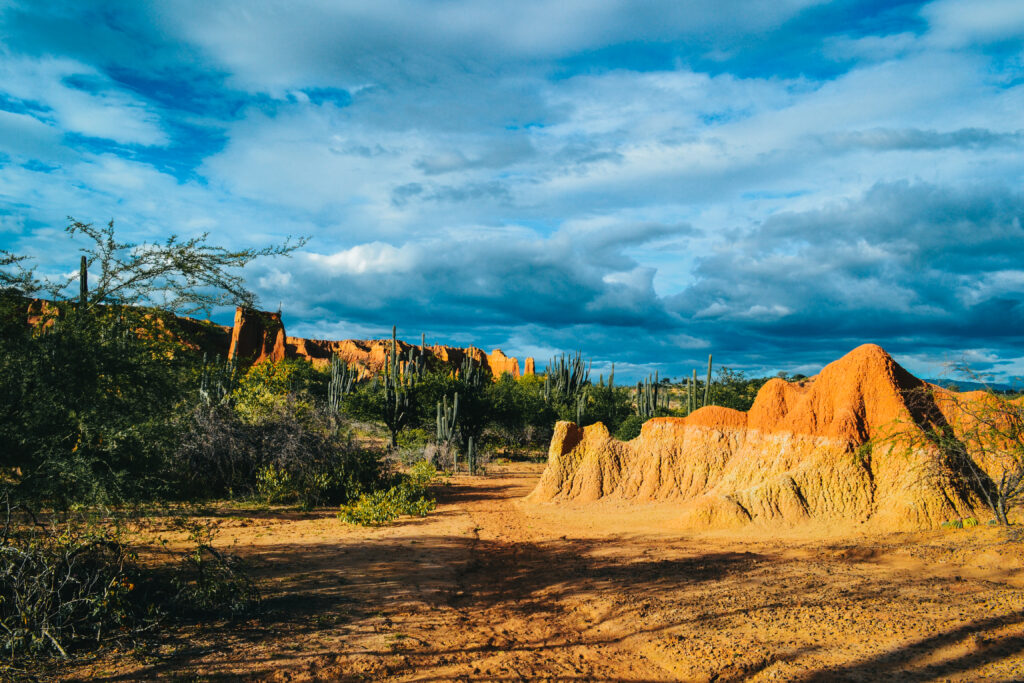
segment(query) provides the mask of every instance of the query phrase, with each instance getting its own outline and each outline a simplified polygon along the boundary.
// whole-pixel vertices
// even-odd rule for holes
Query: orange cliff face
[[[256,362],[261,362],[268,359],[275,362],[282,360],[286,357],[286,346],[284,330],[280,313],[268,313],[237,307],[228,353],[228,358]]]
[[[763,386],[748,413],[709,405],[684,418],[655,418],[645,423],[640,436],[630,442],[617,441],[601,423],[582,428],[572,423],[559,423],[551,443],[547,468],[529,499],[536,502],[584,502],[604,499],[677,502],[683,524],[694,528],[808,524],[892,530],[933,527],[948,519],[982,514],[978,497],[951,476],[922,476],[928,453],[900,446],[900,435],[920,430],[926,416],[908,404],[908,393],[930,387],[903,369],[879,346],[865,344],[824,368],[816,377],[794,384],[776,378]],[[928,420],[952,419],[940,410],[929,412]]]
[[[302,358],[318,366],[326,365],[333,354],[351,366],[356,367],[362,375],[370,375],[383,367],[391,347],[391,340],[319,340],[286,336],[280,314],[255,311],[238,307],[236,312],[229,353],[230,358],[238,357],[260,362],[266,359],[276,361],[286,358]],[[423,351],[427,357],[435,362],[458,368],[467,357],[488,368],[495,379],[507,372],[516,378],[520,377],[519,360],[507,356],[498,348],[488,354],[474,347],[462,348],[437,345],[424,347]],[[398,339],[396,345],[400,357],[407,357],[410,349],[417,348]],[[528,359],[528,374],[532,374],[533,359]]]

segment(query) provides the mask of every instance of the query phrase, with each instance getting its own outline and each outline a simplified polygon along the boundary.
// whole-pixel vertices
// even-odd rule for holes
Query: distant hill
[[[997,391],[1024,391],[1024,382],[1017,380],[1011,383],[984,383],[975,381],[959,380],[946,378],[942,379],[924,379],[928,383],[944,387],[952,387],[959,391],[971,391],[989,389]]]

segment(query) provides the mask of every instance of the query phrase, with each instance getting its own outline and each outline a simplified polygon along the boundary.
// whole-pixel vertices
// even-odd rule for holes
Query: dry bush
[[[1024,406],[1020,401],[990,391],[962,394],[928,387],[907,392],[907,404],[921,432],[902,432],[901,438],[908,440],[911,447],[919,447],[931,456],[924,463],[924,476],[951,478],[974,493],[992,512],[1000,524],[1008,525],[1010,512],[1024,502]]]

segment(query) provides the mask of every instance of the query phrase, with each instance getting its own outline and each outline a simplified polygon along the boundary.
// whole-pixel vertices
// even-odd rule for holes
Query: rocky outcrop
[[[640,501],[677,501],[683,524],[697,528],[810,523],[863,524],[886,529],[911,529],[934,526],[950,518],[977,514],[979,500],[951,476],[923,476],[925,453],[899,448],[900,436],[919,429],[926,419],[956,419],[937,410],[925,413],[907,404],[908,392],[926,387],[876,345],[864,345],[824,368],[817,377],[795,384],[775,378],[762,388],[748,413],[712,406],[697,410],[687,418],[656,418],[645,423],[640,436],[629,442],[616,441],[600,423],[583,428],[567,422],[557,424],[544,474],[529,498],[535,502],[594,501],[605,498]],[[870,439],[886,445],[866,449]]]
[[[286,339],[280,313],[270,313],[237,307],[228,352],[228,358],[257,363],[268,359],[275,362],[282,360],[286,357]]]
[[[535,363],[534,358],[528,356],[525,360],[524,375],[535,375]]]
[[[391,339],[371,340],[320,340],[286,336],[280,314],[255,311],[239,307],[236,311],[228,356],[242,358],[259,362],[266,359],[277,361],[286,358],[302,358],[318,366],[326,365],[333,354],[356,369],[364,376],[375,372],[384,366],[391,344]],[[516,378],[520,377],[519,360],[506,356],[500,348],[488,353],[474,347],[463,348],[440,345],[425,345],[424,350],[428,364],[443,365],[458,369],[466,358],[472,358],[475,363],[489,369],[496,379],[506,372]],[[400,356],[406,356],[413,346],[398,339],[397,345]]]

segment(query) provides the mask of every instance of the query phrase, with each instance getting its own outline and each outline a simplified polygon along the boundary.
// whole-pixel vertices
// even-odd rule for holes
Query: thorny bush
[[[296,503],[304,508],[344,502],[373,487],[381,476],[382,467],[379,455],[354,443],[332,414],[318,406],[289,397],[268,408],[268,412],[255,422],[246,421],[228,406],[199,406],[192,412],[179,448],[176,469],[184,480],[183,487],[192,496],[254,496],[268,503]]]
[[[0,677],[12,667],[48,657],[70,658],[79,650],[113,641],[134,641],[170,617],[194,615],[198,613],[235,616],[258,605],[259,593],[239,559],[212,548],[212,532],[194,523],[176,522],[188,532],[192,548],[173,557],[168,570],[143,567],[126,539],[129,531],[121,518],[105,519],[96,514],[70,513],[44,523],[30,511],[11,506],[6,492],[0,501],[7,514],[0,534],[0,650],[6,665],[0,668]]]

